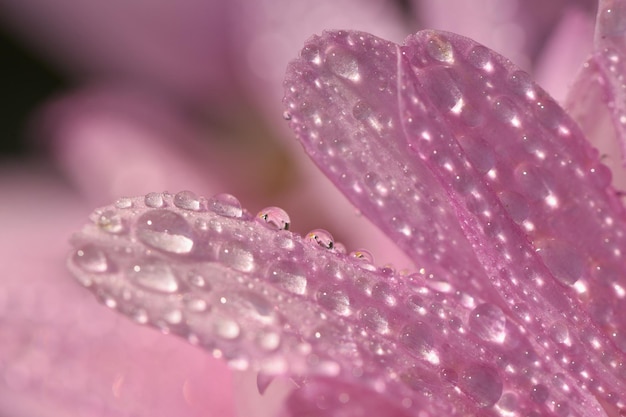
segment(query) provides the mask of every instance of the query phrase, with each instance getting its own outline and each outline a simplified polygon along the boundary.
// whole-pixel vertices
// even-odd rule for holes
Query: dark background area
[[[27,154],[32,148],[27,137],[27,128],[29,119],[38,108],[57,92],[61,91],[67,87],[68,82],[61,73],[56,71],[19,41],[0,27],[0,55],[2,63],[0,69],[0,158]]]

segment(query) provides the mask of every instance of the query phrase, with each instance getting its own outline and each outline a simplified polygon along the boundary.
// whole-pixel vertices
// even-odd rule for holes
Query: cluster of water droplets
[[[270,206],[252,217],[233,196],[223,194],[207,199],[186,191],[177,194],[155,193],[119,201],[92,214],[92,222],[74,237],[69,267],[80,282],[95,292],[104,303],[136,321],[182,337],[230,363],[236,369],[254,368],[266,375],[313,375],[351,380],[377,391],[383,389],[402,404],[419,405],[424,410],[491,408],[519,415],[523,412],[554,412],[571,400],[586,402],[572,378],[562,373],[556,362],[540,360],[521,323],[498,307],[461,292],[423,269],[409,276],[390,267],[376,268],[371,253],[362,249],[348,253],[339,249],[329,233],[319,228],[302,237],[289,232],[290,217],[281,209]],[[566,324],[556,321],[551,328],[552,338],[543,342],[564,349],[560,359],[565,361],[573,340]],[[554,378],[558,383],[546,386],[545,379]],[[442,398],[452,399],[446,406],[439,403]]]

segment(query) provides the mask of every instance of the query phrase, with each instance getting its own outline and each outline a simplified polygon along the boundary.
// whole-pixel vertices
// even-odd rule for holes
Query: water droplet
[[[369,118],[372,114],[372,109],[366,102],[362,101],[359,101],[354,105],[352,113],[356,120],[365,120]]]
[[[426,50],[429,56],[438,61],[450,63],[454,61],[454,53],[453,48],[451,44],[445,37],[438,35],[432,35],[428,40],[426,44]]]
[[[214,212],[218,214],[226,217],[239,218],[243,216],[243,210],[241,204],[237,198],[229,194],[224,193],[222,194],[218,194],[212,197],[209,201],[209,208]]]
[[[208,307],[206,300],[193,296],[192,296],[185,299],[184,303],[187,309],[195,313],[201,313],[207,311]]]
[[[498,117],[503,121],[509,123],[515,127],[521,127],[521,121],[517,107],[512,100],[507,97],[501,97],[494,101],[493,108],[494,114]]]
[[[482,138],[469,136],[462,136],[458,141],[465,152],[467,157],[473,168],[481,174],[485,174],[495,166],[495,155],[492,147],[484,140]]]
[[[355,56],[351,53],[339,47],[337,47],[326,53],[325,61],[331,72],[341,77],[354,82],[357,82],[361,80],[361,75],[359,71],[359,65]]]
[[[144,288],[157,292],[170,293],[175,293],[178,289],[178,284],[173,272],[167,264],[154,260],[146,260],[146,261],[138,263],[131,267],[127,272],[129,280]]]
[[[185,254],[191,252],[194,242],[192,227],[188,223],[182,216],[176,213],[165,210],[151,210],[140,217],[137,221],[136,232],[138,239],[147,245],[167,252],[179,254]]]
[[[585,267],[583,256],[566,243],[559,240],[554,239],[544,241],[539,243],[537,251],[552,274],[558,281],[565,285],[573,285],[582,277]]]
[[[187,281],[192,285],[195,287],[203,289],[205,291],[211,291],[211,287],[206,281],[203,276],[198,273],[194,271],[190,271],[187,275]]]
[[[307,45],[300,51],[300,56],[307,61],[317,65],[321,64],[321,60],[319,48],[315,45]]]
[[[491,53],[488,48],[479,45],[472,48],[467,57],[469,63],[476,68],[481,69],[487,72],[492,72],[494,68],[491,58]]]
[[[566,324],[562,322],[555,322],[550,328],[550,334],[553,340],[560,344],[566,345],[567,346],[571,346],[572,342],[570,337],[569,330]]]
[[[263,224],[274,230],[288,230],[290,225],[290,219],[287,213],[282,209],[278,207],[267,207],[259,212],[256,217]]]
[[[131,318],[137,323],[141,324],[145,324],[148,322],[149,318],[147,312],[143,309],[135,309],[131,314]]]
[[[125,197],[118,199],[115,203],[115,207],[119,209],[127,209],[132,207],[133,206],[132,199]]]
[[[384,334],[389,331],[389,326],[387,318],[377,309],[373,307],[367,307],[360,312],[359,317],[365,328],[379,333]]]
[[[256,339],[258,346],[262,349],[266,351],[272,351],[276,350],[279,346],[281,341],[279,333],[271,331],[263,331],[258,334]]]
[[[534,84],[531,76],[527,73],[523,71],[516,71],[512,73],[508,81],[512,91],[518,95],[526,98],[530,100],[534,100],[537,96]]]
[[[466,368],[462,373],[460,384],[461,389],[481,407],[489,407],[494,405],[501,397],[503,389],[503,384],[497,370],[487,365],[475,364]]]
[[[350,257],[362,262],[369,264],[373,264],[374,263],[374,259],[372,253],[364,249],[360,249],[355,251],[354,251],[349,254]]]
[[[382,197],[387,196],[389,192],[389,188],[380,178],[375,172],[370,172],[365,175],[364,179],[364,183],[368,186],[373,193]]]
[[[267,277],[269,281],[279,285],[279,286],[288,291],[295,294],[301,295],[305,294],[307,286],[307,281],[304,270],[297,264],[290,262],[277,262],[269,267]]]
[[[520,194],[513,191],[506,190],[499,193],[498,196],[506,211],[515,223],[520,224],[529,217],[530,207],[528,201]]]
[[[292,116],[290,112],[288,111],[284,111],[283,114],[283,119],[288,121],[291,120]]]
[[[427,324],[419,321],[403,326],[400,332],[399,339],[400,344],[410,353],[419,358],[424,358],[429,356],[434,346],[434,337],[431,329]]]
[[[530,397],[532,401],[538,404],[543,404],[547,399],[549,395],[549,391],[547,387],[545,385],[541,384],[536,384],[538,385],[533,385],[530,392]]]
[[[213,326],[214,331],[216,335],[224,339],[228,340],[232,340],[237,338],[240,334],[240,327],[237,322],[229,318],[219,316],[214,319]]]
[[[166,322],[172,325],[176,325],[181,323],[182,321],[183,316],[181,311],[177,309],[174,309],[169,311],[165,313],[163,317]]]
[[[338,289],[321,288],[316,294],[316,298],[318,302],[322,307],[335,312],[340,315],[347,316],[351,314],[350,301],[348,296],[342,291]]]
[[[144,202],[147,207],[154,208],[162,208],[164,205],[164,201],[162,193],[158,193],[153,192],[148,194],[144,197]]]
[[[108,233],[116,234],[120,234],[126,231],[124,222],[119,214],[112,210],[107,210],[100,214],[97,218],[96,222],[99,227],[104,231]]]
[[[73,262],[82,269],[87,272],[98,273],[108,272],[109,266],[107,258],[101,250],[91,245],[86,245],[77,250],[74,254],[73,258]]]
[[[255,266],[253,253],[235,243],[228,242],[221,247],[217,258],[223,263],[233,269],[243,272],[251,272]]]
[[[492,304],[485,303],[478,306],[470,313],[469,320],[469,328],[480,338],[486,341],[496,343],[503,343],[506,336],[506,332],[505,328],[506,324],[506,319],[504,314],[500,308]]]
[[[201,207],[200,198],[194,193],[190,191],[181,191],[174,196],[174,205],[179,208],[195,211],[199,211]]]
[[[307,240],[313,242],[322,247],[326,249],[333,249],[334,245],[334,240],[331,234],[327,231],[323,229],[316,229],[309,232],[306,236]]]
[[[520,191],[527,197],[534,200],[541,200],[547,197],[550,193],[550,191],[546,184],[546,177],[545,172],[535,165],[527,163],[521,163],[514,169],[514,178],[520,187]]]

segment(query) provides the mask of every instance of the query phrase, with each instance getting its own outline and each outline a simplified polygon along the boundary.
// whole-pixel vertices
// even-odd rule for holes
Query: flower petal
[[[551,98],[510,62],[482,46],[457,35],[427,31],[409,38],[401,54],[394,54],[394,45],[360,33],[336,32],[312,40],[289,70],[286,102],[294,129],[308,152],[336,184],[370,217],[389,233],[427,270],[440,260],[423,258],[385,218],[406,219],[414,231],[424,221],[422,207],[415,208],[413,194],[419,179],[428,185],[428,194],[441,196],[446,216],[432,217],[431,227],[453,230],[447,247],[431,234],[421,246],[445,247],[440,252],[473,258],[468,253],[474,252],[482,265],[474,274],[476,285],[470,286],[455,274],[445,276],[452,289],[462,288],[490,303],[534,339],[530,342],[547,367],[552,362],[576,361],[575,385],[590,389],[602,402],[610,402],[615,394],[607,395],[590,381],[599,381],[617,392],[624,392],[624,379],[619,374],[624,355],[620,348],[624,326],[614,312],[622,310],[624,237],[626,230],[622,208],[610,186],[611,175],[575,125]],[[552,335],[554,327],[567,332],[567,349]],[[361,120],[353,110],[363,102],[373,110]],[[585,414],[593,413],[595,399],[588,393],[578,392],[587,402]],[[367,183],[373,172],[380,179],[387,194]],[[399,131],[396,95],[400,102],[400,119],[406,131]],[[390,80],[391,85],[376,93],[381,80]],[[410,175],[416,175],[408,188],[405,182]],[[564,366],[557,376],[572,371]],[[466,251],[468,239],[474,250]],[[476,292],[481,285],[490,291]],[[455,225],[463,230],[458,238]],[[591,321],[585,310],[591,310]]]

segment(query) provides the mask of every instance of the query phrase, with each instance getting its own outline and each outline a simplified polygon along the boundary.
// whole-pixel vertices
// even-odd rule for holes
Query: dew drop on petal
[[[224,339],[228,340],[232,340],[237,338],[240,334],[240,328],[239,324],[235,321],[226,317],[220,316],[215,318],[213,323],[213,327],[215,334]]]
[[[190,311],[197,313],[205,312],[208,308],[207,301],[202,298],[193,296],[195,297],[189,297],[184,300],[185,307]]]
[[[379,333],[384,334],[389,331],[389,324],[387,319],[384,314],[380,312],[381,311],[374,307],[367,307],[361,311],[359,315],[361,322],[365,328]]]
[[[554,239],[541,242],[538,246],[537,251],[543,260],[546,266],[557,280],[563,284],[568,285],[573,285],[581,278],[584,272],[584,264],[583,257],[569,245],[567,243]]]
[[[195,211],[199,211],[201,207],[200,198],[194,193],[190,191],[181,191],[175,195],[173,201],[175,206],[182,209],[190,210]]]
[[[266,351],[273,351],[277,349],[280,345],[281,340],[279,332],[267,331],[262,331],[257,335],[256,339],[258,346],[262,349]]]
[[[164,205],[163,193],[160,193],[153,192],[148,194],[144,197],[144,203],[147,207],[154,208],[162,208]]]
[[[336,47],[326,53],[325,61],[331,72],[341,77],[357,83],[361,79],[361,75],[359,71],[359,65],[355,56],[350,52],[338,47]]]
[[[434,344],[434,339],[432,331],[429,325],[421,321],[417,321],[403,327],[400,332],[399,339],[400,344],[411,354],[421,358],[427,357],[432,351]]]
[[[178,254],[185,254],[191,252],[194,245],[193,232],[191,227],[185,219],[177,213],[165,210],[151,210],[144,214],[137,220],[136,233],[138,239],[148,246],[168,252]]]
[[[226,217],[239,218],[243,216],[243,210],[241,204],[237,198],[230,194],[222,193],[211,197],[208,203],[209,209],[218,214]]]
[[[489,407],[494,405],[501,397],[503,389],[503,383],[497,371],[493,368],[489,366],[480,364],[473,364],[463,370],[460,382],[460,388],[481,407]]]
[[[276,284],[289,292],[300,295],[305,294],[307,287],[307,279],[304,272],[300,266],[294,263],[286,262],[278,262],[268,267],[267,279],[271,282]]]
[[[171,268],[166,264],[159,261],[151,260],[145,260],[145,261],[137,263],[130,268],[127,272],[128,279],[139,286],[152,291],[166,293],[175,293],[178,289],[178,282]]]
[[[351,310],[349,297],[341,290],[329,288],[322,288],[316,293],[316,298],[318,302],[322,307],[335,312],[340,315],[347,316],[351,314]]]
[[[426,44],[426,50],[429,56],[437,61],[450,63],[454,61],[454,55],[453,48],[450,42],[444,37],[440,35],[434,35],[429,38]]]
[[[267,207],[259,212],[256,217],[261,223],[274,230],[288,230],[290,225],[290,219],[286,211],[278,207]]]
[[[470,313],[469,320],[469,327],[478,337],[485,341],[496,343],[503,343],[506,336],[506,332],[505,328],[506,324],[506,319],[504,314],[500,308],[492,304],[486,303],[478,306]]]
[[[109,263],[104,253],[99,249],[91,245],[86,245],[77,250],[74,254],[73,258],[73,262],[82,269],[87,272],[96,273],[105,273],[109,268]]]
[[[318,245],[323,248],[328,249],[333,249],[334,245],[334,240],[331,234],[327,231],[323,229],[316,229],[311,231],[306,235],[306,239]]]
[[[132,207],[133,206],[132,199],[125,197],[118,199],[115,203],[115,207],[119,209],[127,209]]]
[[[97,225],[104,231],[108,233],[115,234],[120,234],[126,231],[125,225],[120,215],[112,210],[107,210],[99,215],[96,221]]]
[[[225,243],[220,249],[218,257],[223,264],[238,271],[245,272],[249,272],[253,270],[255,266],[253,253],[235,243]]]
[[[488,48],[479,45],[472,48],[468,54],[467,57],[469,63],[476,68],[489,72],[493,71],[492,55]]]

